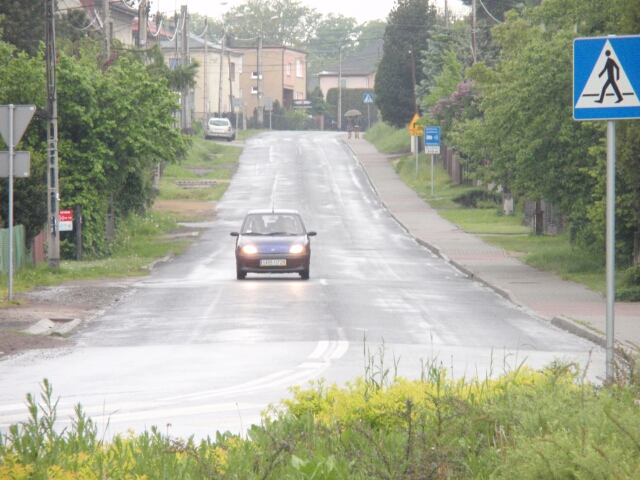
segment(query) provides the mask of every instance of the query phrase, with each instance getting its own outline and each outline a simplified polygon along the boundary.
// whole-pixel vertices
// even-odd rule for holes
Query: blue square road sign
[[[634,119],[640,118],[640,101],[638,97],[640,90],[640,36],[634,36],[579,38],[574,40],[573,112],[575,120],[601,120]]]

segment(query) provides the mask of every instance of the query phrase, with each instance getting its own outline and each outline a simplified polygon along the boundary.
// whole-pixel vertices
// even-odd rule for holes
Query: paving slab
[[[509,255],[502,249],[487,244],[475,235],[465,232],[454,224],[444,219],[424,200],[400,179],[389,161],[394,157],[380,153],[371,143],[363,139],[348,139],[346,135],[341,138],[351,150],[366,172],[373,187],[392,216],[420,243],[471,277],[485,284],[507,298],[541,318],[598,344],[602,344],[606,327],[606,300],[602,295],[574,282],[564,280],[555,274],[538,270]],[[615,340],[633,349],[640,349],[640,302],[615,302]]]

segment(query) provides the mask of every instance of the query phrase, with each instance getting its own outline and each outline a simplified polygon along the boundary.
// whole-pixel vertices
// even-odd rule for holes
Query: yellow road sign
[[[420,119],[419,115],[415,114],[412,120],[409,125],[408,129],[410,133],[411,136],[422,136],[424,133],[424,127],[421,125],[416,125],[416,124]]]

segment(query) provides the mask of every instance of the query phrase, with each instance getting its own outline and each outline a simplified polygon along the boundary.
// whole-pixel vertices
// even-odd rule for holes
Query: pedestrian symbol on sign
[[[614,105],[622,107],[635,107],[640,106],[640,102],[629,79],[610,42],[607,40],[597,61],[583,89],[575,108],[606,108]]]
[[[363,94],[363,103],[366,104],[372,104],[374,103],[373,94],[371,93],[367,93]]]
[[[620,70],[618,65],[615,61],[610,58],[611,52],[610,50],[606,50],[607,61],[603,69],[597,77],[601,77],[606,71],[607,75],[607,80],[605,84],[602,89],[600,97],[595,103],[602,103],[608,87],[610,85],[612,86],[617,97],[616,103],[619,103],[623,101],[623,98],[620,92],[616,83],[616,80],[619,80],[620,74]],[[614,68],[615,70],[615,76],[614,73]]]

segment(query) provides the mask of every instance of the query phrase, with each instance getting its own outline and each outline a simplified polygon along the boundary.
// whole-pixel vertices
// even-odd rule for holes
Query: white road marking
[[[342,357],[347,351],[349,347],[349,342],[347,341],[338,341],[338,345],[335,351],[331,354],[329,358],[332,359],[338,359]]]
[[[319,340],[317,348],[306,358],[313,359],[321,358],[322,356],[326,351],[329,347],[329,341],[320,341]]]

